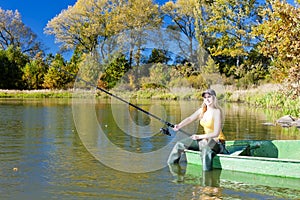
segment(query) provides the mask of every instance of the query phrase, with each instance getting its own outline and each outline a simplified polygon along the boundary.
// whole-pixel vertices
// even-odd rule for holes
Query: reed
[[[259,107],[271,109],[275,109],[281,112],[286,115],[291,115],[296,117],[300,117],[300,110],[299,112],[300,104],[300,97],[294,97],[288,94],[280,85],[269,84],[255,88],[246,90],[235,90],[227,91],[225,97],[226,101],[233,102],[242,102]]]

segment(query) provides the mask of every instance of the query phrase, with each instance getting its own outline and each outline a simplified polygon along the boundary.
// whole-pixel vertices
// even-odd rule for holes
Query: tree
[[[95,53],[98,44],[106,40],[110,36],[114,34],[114,25],[111,25],[112,15],[113,10],[123,1],[115,0],[78,0],[74,6],[70,6],[54,18],[50,20],[44,30],[46,34],[55,35],[56,41],[57,43],[61,43],[61,48],[67,50],[78,48],[86,53]]]
[[[258,38],[253,38],[253,35],[251,33],[252,29],[261,19],[257,12],[262,8],[257,1],[243,0],[215,0],[207,7],[208,21],[206,26],[205,31],[209,36],[212,40],[211,42],[211,46],[208,48],[213,57],[218,59],[219,62],[223,60],[227,62],[229,58],[229,62],[235,61],[235,68],[239,68],[240,66],[249,55],[249,51],[251,51],[255,46],[257,44]],[[228,66],[229,68],[222,71],[230,71],[230,70],[234,73],[235,69],[229,69],[234,66]],[[221,68],[225,66],[220,65]]]
[[[126,59],[125,55],[117,55],[106,65],[103,76],[101,77],[101,81],[103,81],[107,84],[104,85],[107,85],[107,88],[113,88],[117,83],[125,74],[130,68],[129,62]]]
[[[22,80],[23,69],[26,64],[29,60],[28,56],[24,55],[19,48],[15,48],[12,46],[10,46],[5,50],[0,49],[0,88],[5,89],[23,89],[24,87]]]
[[[121,33],[126,32],[125,37],[130,41],[124,41],[124,45],[128,46],[129,50],[129,62],[132,67],[135,58],[136,66],[139,66],[142,56],[141,56],[143,49],[143,45],[148,42],[145,39],[148,33],[147,30],[150,30],[159,27],[162,21],[159,14],[158,5],[154,4],[152,0],[127,0],[122,3],[114,12],[112,23],[115,27],[115,33]]]
[[[45,75],[47,71],[48,67],[44,61],[42,52],[40,52],[40,53],[36,55],[34,59],[27,63],[26,64],[24,69],[23,70],[22,80],[24,81],[27,89],[39,89],[43,88],[44,78]]]
[[[260,35],[263,37],[263,41],[259,44],[259,48],[260,52],[272,59],[272,64],[274,67],[272,71],[273,78],[278,81],[282,81],[286,80],[290,83],[289,87],[294,91],[296,96],[300,94],[300,24],[300,9],[293,6],[283,1],[276,0],[271,2],[270,8],[264,10],[262,14],[264,18],[263,23],[256,28],[254,32],[256,35]]]
[[[161,20],[159,17],[158,6],[153,4],[151,0],[145,0],[143,1],[137,0],[78,0],[76,4],[63,11],[48,23],[45,29],[45,33],[55,35],[56,41],[62,44],[62,49],[74,49],[76,46],[86,53],[94,53],[98,49],[103,59],[115,49],[112,48],[117,48],[121,49],[121,42],[125,45],[130,44],[128,48],[130,62],[133,63],[133,59],[136,58],[136,63],[139,63],[143,42],[141,39],[143,35],[141,30],[158,25]],[[113,38],[114,36],[131,30],[130,41],[122,41],[117,45]],[[137,47],[135,55],[133,54],[136,46]]]
[[[296,8],[286,3],[279,1],[275,1],[270,4],[271,8],[265,10],[262,14],[264,17],[264,22],[254,30],[255,35],[262,35],[264,40],[259,44],[259,50],[265,55],[269,57],[274,61],[273,63],[282,74],[281,78],[285,78],[288,73],[289,68],[298,63],[300,59],[299,57],[300,51],[300,29],[299,31],[300,19],[299,8]]]
[[[66,67],[65,62],[61,54],[56,54],[49,67],[44,79],[43,87],[45,88],[52,89],[64,89],[68,79],[67,78],[68,76],[69,75],[64,72]]]
[[[172,30],[171,32],[173,37],[177,41],[183,55],[191,61],[194,61],[195,54],[195,50],[194,46],[199,44],[194,44],[195,42],[196,36],[195,23],[196,23],[195,19],[194,10],[195,10],[197,5],[197,1],[195,0],[177,0],[175,4],[173,1],[171,1],[167,2],[162,8],[163,13],[170,17],[174,23],[174,25],[170,25],[169,24],[168,29]],[[182,37],[181,33],[186,37],[188,42],[187,43],[185,39],[182,39]]]
[[[158,49],[154,48],[154,50],[153,48],[150,56],[147,62],[148,64],[155,63],[167,64],[170,59],[170,58],[164,50],[160,49]]]
[[[31,29],[25,25],[22,21],[20,13],[16,10],[17,11],[7,10],[2,10],[0,7],[0,49],[1,49],[5,50],[11,46],[14,48],[19,48],[22,53],[25,53],[33,57],[35,55],[40,51],[41,51],[41,43],[37,41],[37,37],[35,33],[33,33]]]
[[[44,30],[45,34],[54,35],[57,43],[61,43],[61,49],[66,50],[75,49],[76,46],[82,50],[88,52],[92,52],[96,48],[97,42],[97,38],[93,32],[88,33],[86,30],[90,25],[88,19],[77,5],[82,3],[79,1],[73,6],[69,6],[68,9],[64,10],[58,15],[54,18],[50,20]]]

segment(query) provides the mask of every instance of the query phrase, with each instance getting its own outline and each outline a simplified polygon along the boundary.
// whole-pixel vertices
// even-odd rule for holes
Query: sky
[[[27,26],[30,27],[33,32],[38,35],[38,40],[42,42],[46,49],[46,53],[52,53],[54,54],[58,52],[59,48],[59,44],[55,44],[55,39],[53,35],[48,35],[44,34],[44,29],[49,21],[57,15],[64,9],[68,9],[68,6],[73,6],[78,0],[0,0],[0,5],[1,9],[6,10],[14,10],[12,11],[18,10],[21,15],[23,23]],[[168,0],[158,0],[155,2],[159,2],[160,5]]]
[[[38,40],[42,42],[46,49],[46,53],[51,53],[56,54],[59,49],[59,44],[54,43],[55,39],[53,35],[48,35],[44,34],[44,29],[49,21],[57,15],[64,9],[68,9],[68,6],[73,6],[78,0],[0,0],[0,7],[5,10],[13,10],[13,11],[17,10],[21,13],[23,23],[27,26],[31,28],[34,33],[38,35]],[[156,0],[156,2],[161,5],[169,0]],[[288,0],[288,2],[293,2],[293,0]]]
[[[48,50],[46,50],[46,53],[51,53],[55,54],[59,49],[59,45],[54,43],[54,36],[44,34],[44,29],[49,21],[57,15],[64,9],[66,9],[70,5],[74,5],[77,0],[36,0],[0,0],[0,7],[4,10],[14,10],[12,11],[18,10],[22,17],[23,23],[28,27],[30,27],[33,32],[38,35],[38,40],[41,41]]]

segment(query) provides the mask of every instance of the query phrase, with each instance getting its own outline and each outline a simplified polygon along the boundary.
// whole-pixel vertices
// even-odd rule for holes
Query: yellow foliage
[[[256,35],[263,35],[264,41],[259,45],[260,52],[269,57],[273,58],[274,62],[273,62],[277,76],[277,80],[282,81],[286,76],[289,72],[289,79],[294,81],[300,78],[294,74],[296,68],[300,71],[300,9],[282,1],[276,0],[271,3],[272,7],[272,11],[268,9],[263,12],[265,18],[263,23],[253,30]]]

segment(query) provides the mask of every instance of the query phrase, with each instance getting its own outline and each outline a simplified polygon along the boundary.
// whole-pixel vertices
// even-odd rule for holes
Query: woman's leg
[[[213,169],[212,162],[213,157],[216,155],[214,151],[208,146],[208,144],[207,140],[200,140],[199,143],[199,149],[201,152],[202,166],[202,170],[205,171],[209,171]]]
[[[187,138],[186,138],[177,142],[173,148],[169,156],[167,163],[170,164],[179,163],[181,156],[185,149],[187,149],[198,150],[199,148],[198,143],[194,140],[193,140],[189,137]]]

